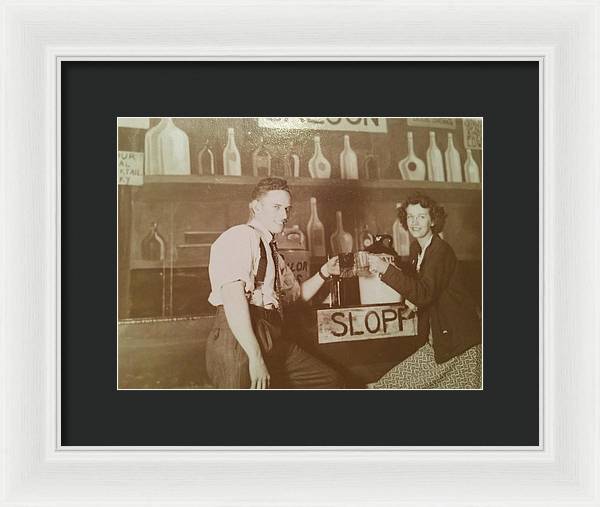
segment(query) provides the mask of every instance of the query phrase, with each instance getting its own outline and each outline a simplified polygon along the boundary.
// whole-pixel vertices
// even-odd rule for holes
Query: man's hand
[[[334,275],[340,275],[339,256],[334,256],[325,263],[321,268],[321,272],[327,277]]]
[[[370,253],[368,257],[369,265],[369,270],[373,273],[378,274],[385,273],[385,272],[389,266],[389,263],[385,261],[376,255]]]
[[[270,384],[270,375],[261,355],[251,359],[249,357],[249,370],[251,381],[251,389],[268,389]]]

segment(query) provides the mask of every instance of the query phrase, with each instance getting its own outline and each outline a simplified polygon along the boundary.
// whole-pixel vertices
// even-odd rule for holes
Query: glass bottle
[[[214,160],[214,155],[212,151],[209,147],[209,140],[207,139],[203,148],[198,154],[198,175],[215,175]]]
[[[399,256],[408,256],[410,247],[410,236],[408,232],[401,223],[400,218],[396,218],[394,222],[392,227],[392,231],[393,245],[394,249]],[[399,208],[402,206],[402,202],[398,202],[396,205],[396,211],[398,212]]]
[[[365,158],[364,163],[364,173],[366,178],[370,180],[375,180],[380,178],[380,174],[379,163],[377,156],[372,153],[368,153]]]
[[[413,137],[412,131],[407,133],[408,154],[406,158],[402,159],[399,163],[399,169],[403,180],[425,180],[426,172],[426,167],[424,161],[417,157],[414,150]]]
[[[158,136],[167,125],[167,118],[161,118],[160,122],[146,132],[144,144],[144,173],[147,175],[159,175],[164,174],[161,165],[159,150]]]
[[[300,225],[295,224],[290,228],[284,229],[285,240],[287,245],[291,249],[306,250],[306,237],[300,228]]]
[[[349,135],[344,135],[344,148],[340,155],[340,167],[341,179],[358,179],[358,163],[357,156],[353,149],[351,148],[350,143]]]
[[[165,261],[165,243],[158,231],[158,225],[156,222],[152,224],[150,232],[143,238],[141,247],[142,259],[150,261]]]
[[[374,238],[370,232],[367,224],[364,224],[362,229],[359,233],[358,238],[357,249],[362,250],[367,250],[373,244]]]
[[[187,134],[175,125],[172,118],[166,118],[167,124],[158,135],[159,153],[163,174],[168,175],[190,175],[190,159],[189,140]]]
[[[336,231],[331,235],[330,240],[331,247],[333,255],[337,255],[343,253],[350,253],[353,249],[353,240],[352,235],[344,230],[342,216],[342,211],[336,211]]]
[[[430,181],[445,181],[444,172],[444,166],[441,152],[436,144],[435,132],[431,131],[429,133],[429,147],[426,152],[427,166],[427,179]]]
[[[286,154],[284,158],[285,173],[285,177],[291,177],[298,178],[300,175],[300,159],[297,153],[295,153],[294,147],[294,143],[290,143],[289,149]]]
[[[479,183],[480,181],[479,168],[472,156],[472,153],[470,149],[467,149],[467,158],[464,165],[465,178],[466,182],[471,183]]]
[[[308,247],[311,252],[311,255],[315,257],[326,257],[325,234],[324,227],[318,216],[317,205],[317,201],[315,197],[310,197],[310,203],[311,213],[307,225]]]
[[[445,162],[447,174],[447,181],[452,182],[462,182],[462,166],[459,152],[455,147],[453,141],[453,134],[448,132],[448,146],[445,152]]]
[[[271,176],[271,163],[272,157],[269,151],[264,146],[263,138],[261,136],[259,146],[253,151],[252,157],[253,175],[256,177],[266,177]]]
[[[309,173],[312,178],[331,178],[331,165],[322,153],[319,136],[315,136],[314,139],[315,151],[312,158],[308,161],[308,167]]]
[[[240,154],[235,142],[234,132],[234,128],[228,128],[228,137],[226,145],[223,152],[223,163],[224,175],[229,176],[242,176],[241,165]]]

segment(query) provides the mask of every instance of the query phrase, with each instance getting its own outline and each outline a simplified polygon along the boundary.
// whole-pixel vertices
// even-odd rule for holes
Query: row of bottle
[[[317,207],[317,201],[315,197],[310,198],[310,217],[306,227],[308,242],[297,224],[284,231],[283,243],[279,248],[298,248],[303,249],[307,247],[313,257],[323,257],[327,256],[327,247],[325,239],[325,228],[319,217]],[[356,239],[344,229],[342,213],[339,209],[336,213],[336,229],[330,237],[329,245],[331,255],[345,254],[355,251],[368,249],[373,243],[374,237],[365,223],[361,229],[356,231]],[[398,255],[405,256],[409,255],[410,236],[397,218],[392,227],[393,246]],[[398,208],[402,203],[397,203]]]
[[[426,163],[415,154],[412,131],[407,133],[408,155],[398,163],[401,177],[406,180],[420,180],[476,183],[480,181],[479,168],[472,156],[471,150],[467,150],[467,158],[464,164],[464,174],[459,152],[454,146],[452,133],[448,133],[448,146],[443,156],[437,145],[434,131],[429,133],[430,143],[426,153]],[[172,175],[191,174],[189,139],[184,131],[175,126],[171,118],[162,118],[159,124],[147,131],[145,138],[145,175]],[[264,145],[262,137],[260,143],[252,154],[253,175],[257,177],[276,175],[286,177],[300,177],[300,158],[291,145],[283,157],[273,157]],[[227,143],[223,151],[223,174],[230,176],[242,176],[241,157],[235,141],[234,128],[228,128]],[[359,179],[358,158],[356,152],[351,148],[349,135],[344,135],[344,147],[339,157],[340,167],[340,175],[342,179]],[[314,153],[308,164],[309,177],[326,179],[331,178],[331,164],[323,154],[319,136],[314,136]],[[215,158],[207,140],[203,148],[198,154],[198,174],[215,175]],[[376,178],[380,177],[377,159],[372,153],[365,158],[365,172],[368,178]]]

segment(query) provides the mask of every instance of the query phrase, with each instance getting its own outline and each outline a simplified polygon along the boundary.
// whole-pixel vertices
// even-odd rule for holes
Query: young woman
[[[374,255],[369,256],[370,270],[378,274],[384,282],[404,296],[408,306],[418,314],[418,336],[423,340],[423,346],[369,387],[375,388],[440,389],[481,389],[481,324],[474,303],[461,286],[456,274],[457,258],[451,246],[438,236],[444,226],[446,215],[444,209],[425,194],[414,194],[407,199],[398,211],[400,221],[414,239],[410,249],[410,266],[399,269]]]

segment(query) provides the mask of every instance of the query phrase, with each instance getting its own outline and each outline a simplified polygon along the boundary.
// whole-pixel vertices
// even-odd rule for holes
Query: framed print
[[[2,3],[2,160],[0,185],[3,223],[1,350],[2,400],[1,505],[130,505],[143,503],[211,505],[600,505],[598,319],[600,280],[597,199],[598,187],[598,5],[588,2],[551,1],[544,6],[505,1],[500,11],[494,2],[458,3],[451,9],[441,5],[388,2],[340,4],[245,2],[236,0],[225,5],[85,2],[70,6],[56,2]],[[483,206],[493,207],[494,226],[483,234],[484,252],[497,260],[487,275],[513,288],[506,297],[485,298],[484,319],[493,319],[495,336],[484,355],[492,381],[480,392],[406,391],[391,404],[388,391],[344,391],[334,399],[329,393],[251,392],[243,398],[227,391],[146,391],[118,390],[113,373],[117,346],[116,301],[116,258],[115,154],[122,186],[136,192],[144,175],[138,149],[117,146],[116,117],[130,119],[119,128],[143,131],[160,117],[194,117],[264,117],[274,128],[280,118],[359,118],[378,108],[380,117],[439,118],[483,117],[484,136],[469,128],[469,150],[482,143],[486,184]],[[489,88],[466,78],[468,64],[481,64],[490,77],[497,63],[536,70],[535,99],[530,100],[524,78],[495,83],[505,91],[490,97]],[[491,118],[502,104],[519,105],[509,130],[495,130]],[[490,109],[477,114],[458,110],[458,95],[489,98]],[[495,423],[464,425],[463,415],[476,415],[478,424],[491,415]],[[442,428],[456,428],[454,444],[437,436],[449,433]],[[442,131],[464,136],[461,122]],[[199,230],[185,230],[193,246]],[[327,97],[327,106],[316,107],[320,95]],[[138,115],[140,103],[153,111]],[[518,283],[526,272],[533,283]],[[365,72],[367,62],[379,71]],[[270,427],[270,442],[261,430]],[[502,398],[502,405],[485,405]]]

